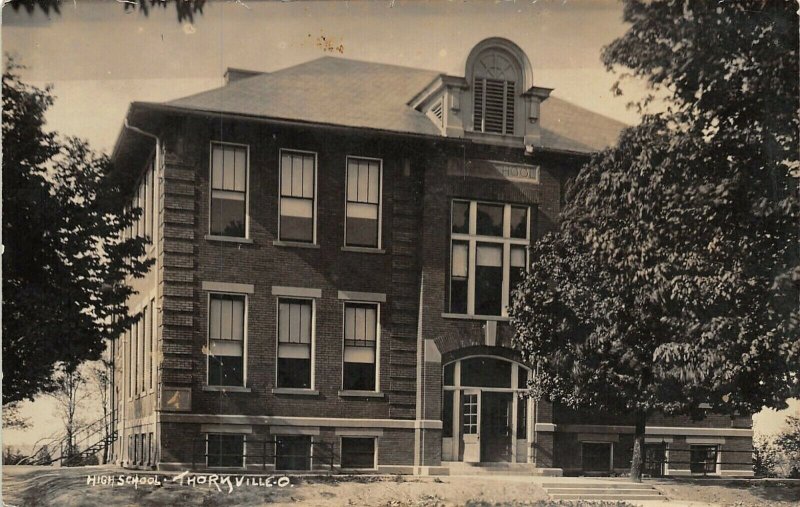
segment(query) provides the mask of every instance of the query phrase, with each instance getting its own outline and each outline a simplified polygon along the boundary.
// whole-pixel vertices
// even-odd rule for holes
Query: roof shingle
[[[186,109],[244,115],[435,136],[440,135],[438,128],[422,113],[409,106],[408,102],[441,73],[434,71],[332,57],[324,57],[292,67],[237,80],[219,88],[171,101],[165,105]],[[615,143],[624,124],[552,96],[541,105],[542,148],[583,153],[596,151]]]

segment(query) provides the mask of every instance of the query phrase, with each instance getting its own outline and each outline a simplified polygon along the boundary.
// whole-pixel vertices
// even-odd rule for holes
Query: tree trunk
[[[644,457],[644,449],[645,431],[647,415],[644,410],[637,410],[636,417],[633,453],[630,472],[630,479],[636,482],[641,482],[642,476]]]

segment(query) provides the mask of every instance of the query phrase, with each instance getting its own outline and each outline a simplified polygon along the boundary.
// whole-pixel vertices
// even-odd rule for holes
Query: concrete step
[[[534,464],[526,463],[505,463],[501,462],[495,463],[488,463],[442,462],[442,466],[447,467],[450,471],[450,475],[534,475],[537,469]]]
[[[659,493],[652,490],[633,489],[611,488],[549,488],[545,490],[549,494],[634,494],[653,493],[657,494]]]
[[[607,500],[612,501],[617,500],[621,501],[634,500],[664,500],[665,498],[658,494],[630,494],[626,495],[614,494],[553,494],[549,497],[555,500]]]
[[[579,482],[565,482],[559,482],[543,483],[542,487],[546,489],[557,488],[561,489],[568,488],[619,489],[655,490],[651,485],[647,484],[624,482],[595,482],[591,481]]]

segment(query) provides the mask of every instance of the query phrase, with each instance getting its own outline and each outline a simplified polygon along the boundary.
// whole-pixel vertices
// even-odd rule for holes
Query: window
[[[288,436],[282,435],[276,437],[276,470],[311,470],[311,436]]]
[[[158,341],[157,337],[158,325],[155,304],[155,299],[153,298],[150,303],[151,313],[152,316],[151,321],[151,333],[150,362],[149,366],[150,370],[149,377],[149,388],[153,389],[157,372],[157,351]]]
[[[281,150],[279,240],[314,243],[315,239],[315,215],[316,155],[312,153]]]
[[[355,469],[370,469],[375,468],[375,437],[367,438],[341,437],[341,467]]]
[[[469,201],[453,200],[451,215],[451,249],[449,291],[449,313],[494,316],[507,316],[506,308],[510,304],[512,292],[523,278],[527,265],[527,248],[529,244],[530,210],[527,206]]]
[[[149,387],[151,380],[151,370],[150,366],[151,362],[152,319],[152,307],[148,305],[144,310],[143,335],[144,333],[142,356],[142,374],[141,391],[145,391]]]
[[[246,296],[242,295],[222,294],[209,294],[209,335],[208,358],[208,385],[221,386],[244,386],[244,351],[246,312]]]
[[[463,396],[463,434],[478,434],[478,394],[465,394]]]
[[[295,388],[308,389],[312,388],[312,368],[313,304],[312,300],[280,298],[278,302],[278,353],[277,388]]]
[[[525,439],[527,434],[527,405],[528,399],[524,397],[518,399],[517,409],[516,432],[517,439]]]
[[[133,324],[126,332],[125,343],[125,352],[127,365],[127,372],[123,372],[127,376],[128,390],[128,397],[131,398],[133,391],[133,372],[134,362],[133,355],[135,348],[133,341],[135,336],[133,332],[135,324]]]
[[[716,473],[718,457],[718,445],[690,445],[690,471],[693,473]]]
[[[372,391],[376,390],[378,327],[379,305],[372,303],[344,303],[344,349],[343,390],[361,390]]]
[[[214,235],[245,238],[247,233],[247,186],[248,148],[244,146],[218,143],[211,143],[211,189],[210,234]]]
[[[233,467],[240,468],[244,466],[244,435],[230,434],[207,434],[207,467]]]
[[[492,357],[471,357],[461,360],[461,367],[460,386],[474,387],[511,388],[512,368],[512,362],[501,359]]]
[[[380,248],[381,165],[380,160],[348,157],[347,162],[346,216],[345,231],[345,245],[350,246],[374,248]]]
[[[517,71],[509,58],[497,52],[490,52],[483,56],[476,64],[473,85],[473,118],[474,130],[478,132],[514,135],[514,113],[515,107]]]
[[[442,412],[442,437],[453,437],[453,413],[454,391],[450,390],[443,391]]]
[[[144,212],[143,216],[144,220],[144,234],[149,238],[152,245],[153,231],[153,170],[152,159],[145,172],[144,183],[145,194],[143,199],[144,203]]]
[[[139,363],[138,359],[139,339],[139,322],[137,321],[134,325],[132,335],[132,366],[131,389],[131,394],[136,394],[138,391],[138,367]]]

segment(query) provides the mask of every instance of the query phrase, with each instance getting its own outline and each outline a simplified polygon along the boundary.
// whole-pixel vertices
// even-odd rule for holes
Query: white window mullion
[[[503,238],[511,238],[511,204],[505,204],[503,212]]]
[[[475,310],[475,278],[476,246],[476,239],[469,239],[468,260],[468,272],[467,313],[474,316]]]
[[[503,244],[502,274],[503,278],[502,283],[501,306],[501,316],[508,316],[507,306],[509,305],[510,277],[510,253],[511,245],[507,242]]]

